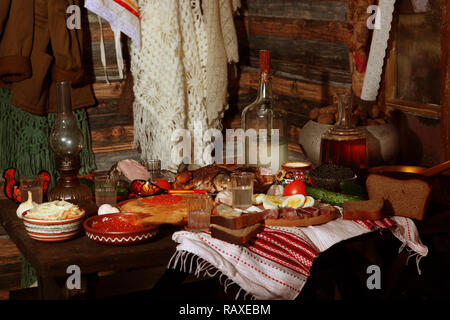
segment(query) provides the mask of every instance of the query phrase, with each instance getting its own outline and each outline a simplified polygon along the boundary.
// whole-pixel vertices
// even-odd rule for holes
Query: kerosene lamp
[[[72,203],[78,204],[84,201],[92,201],[92,194],[88,186],[81,184],[77,176],[80,166],[80,159],[79,155],[84,145],[84,138],[72,111],[71,94],[71,82],[56,82],[57,106],[57,113],[55,117],[53,128],[49,137],[49,145],[55,156],[55,164],[60,176],[57,185],[48,192],[48,201],[59,200],[65,200]]]

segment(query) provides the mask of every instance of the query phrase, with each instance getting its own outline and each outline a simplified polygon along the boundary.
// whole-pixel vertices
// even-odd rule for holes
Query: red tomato
[[[305,190],[306,186],[302,181],[298,180],[295,180],[290,183],[284,188],[283,196],[289,196],[297,194],[302,194],[306,196],[306,192]]]
[[[166,179],[160,178],[152,181],[152,182],[161,188],[163,188],[169,190],[171,189],[171,185],[170,184]]]

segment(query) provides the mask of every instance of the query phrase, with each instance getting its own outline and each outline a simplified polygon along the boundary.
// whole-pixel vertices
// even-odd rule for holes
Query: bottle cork
[[[259,51],[260,63],[260,71],[262,75],[264,73],[269,74],[270,70],[270,52],[267,50],[261,50]]]

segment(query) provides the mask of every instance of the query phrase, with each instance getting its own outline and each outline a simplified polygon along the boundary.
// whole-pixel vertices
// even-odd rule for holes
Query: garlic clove
[[[28,191],[28,198],[26,202],[20,204],[16,211],[16,213],[19,219],[22,219],[22,216],[24,212],[33,208],[38,204],[32,201],[32,195],[31,191]]]
[[[119,209],[108,204],[104,204],[100,206],[98,210],[98,215],[100,215],[112,213],[119,213],[120,211]]]

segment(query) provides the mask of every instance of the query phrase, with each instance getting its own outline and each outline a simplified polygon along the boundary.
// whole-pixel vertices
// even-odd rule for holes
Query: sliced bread
[[[258,233],[262,232],[264,228],[264,224],[258,223],[239,229],[232,229],[226,228],[222,226],[213,224],[210,225],[211,237],[219,239],[231,243],[239,245],[245,244],[255,239]]]
[[[239,229],[258,223],[263,221],[263,212],[255,212],[243,213],[239,215],[235,215],[234,212],[230,212],[230,215],[225,212],[218,215],[211,216],[210,221],[211,224],[219,225],[229,229]]]
[[[385,216],[382,211],[384,203],[384,200],[380,199],[361,201],[350,201],[344,202],[343,207],[343,219],[354,220],[377,220],[382,218]]]
[[[417,175],[411,174],[397,174],[369,174],[366,181],[367,192],[370,200],[385,200],[385,206],[383,210],[388,215],[404,216],[418,220],[423,220],[428,202],[431,192],[431,187],[428,180]]]

